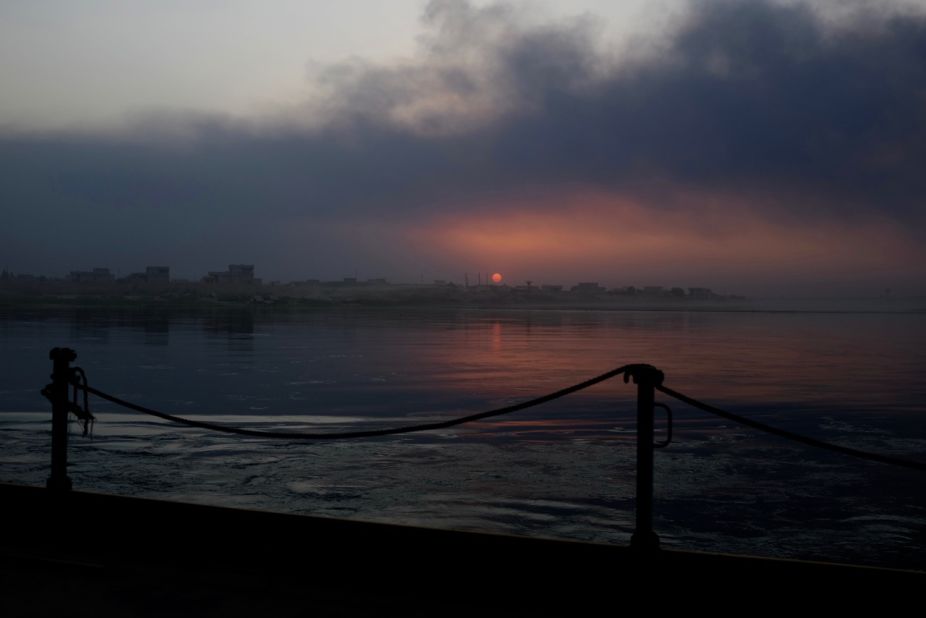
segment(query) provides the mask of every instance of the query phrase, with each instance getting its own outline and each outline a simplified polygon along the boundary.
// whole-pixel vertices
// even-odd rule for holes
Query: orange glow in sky
[[[923,260],[923,250],[892,222],[871,218],[842,220],[829,216],[794,218],[766,216],[763,204],[743,196],[687,194],[671,205],[647,204],[609,194],[578,191],[568,194],[523,198],[498,197],[490,221],[480,214],[437,217],[416,230],[420,248],[439,260],[454,264],[505,263],[515,278],[567,283],[580,280],[599,281],[605,285],[706,285],[747,292],[767,286],[805,280],[837,281],[864,278],[877,283]],[[498,272],[491,279],[498,284],[502,278]],[[807,213],[817,210],[809,203]]]
[[[495,284],[501,283],[502,279],[503,281],[503,276],[499,273],[495,272],[491,277],[491,279]]]

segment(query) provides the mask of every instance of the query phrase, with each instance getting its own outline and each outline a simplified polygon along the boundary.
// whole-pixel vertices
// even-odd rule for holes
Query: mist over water
[[[0,481],[42,485],[48,473],[49,406],[38,394],[50,373],[49,347],[72,346],[92,386],[158,410],[254,428],[317,431],[381,427],[449,418],[538,396],[631,362],[649,362],[664,370],[669,387],[762,421],[855,448],[914,458],[926,453],[926,382],[921,378],[926,354],[926,315],[920,313],[448,310],[324,310],[288,313],[245,309],[190,312],[46,311],[6,313],[0,320],[0,341],[5,352],[0,382]],[[617,380],[551,404],[497,419],[437,432],[363,441],[305,444],[235,437],[170,425],[95,401],[91,405],[98,419],[92,440],[72,431],[70,475],[79,489],[292,512],[463,529],[627,543],[633,526],[634,388]],[[925,568],[921,554],[926,526],[926,496],[920,474],[810,450],[671,403],[676,418],[673,444],[656,454],[656,527],[666,546]]]

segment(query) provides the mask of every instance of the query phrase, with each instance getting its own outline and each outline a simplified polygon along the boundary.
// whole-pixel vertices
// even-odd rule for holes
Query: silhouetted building
[[[236,284],[253,284],[261,282],[254,277],[254,265],[236,264],[231,264],[226,271],[210,271],[203,279],[203,283]]]
[[[693,288],[689,288],[689,294],[690,298],[695,299],[711,299],[716,298],[717,295],[713,293],[711,289],[707,288],[702,288],[697,287]]]
[[[132,273],[120,279],[120,282],[125,282],[131,284],[145,284],[148,280],[146,274],[142,273]]]
[[[168,283],[170,280],[170,268],[166,266],[147,266],[146,269],[145,276],[148,283]]]
[[[596,282],[581,282],[569,289],[572,293],[583,294],[598,294],[606,292],[605,288]]]
[[[252,281],[254,278],[254,272],[255,268],[254,265],[236,264],[232,264],[228,266],[228,274],[231,279],[242,282],[245,281]]]
[[[94,268],[90,271],[71,271],[68,276],[69,280],[79,283],[104,283],[113,282],[115,278],[114,274],[107,268],[99,268]]]

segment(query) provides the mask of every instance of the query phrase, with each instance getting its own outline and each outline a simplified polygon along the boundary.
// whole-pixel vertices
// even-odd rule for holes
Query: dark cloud
[[[508,4],[476,9],[464,1],[440,0],[425,9],[421,59],[398,66],[348,65],[331,68],[321,79],[327,95],[305,109],[312,123],[272,119],[247,127],[223,119],[201,119],[140,125],[128,133],[104,135],[8,135],[0,138],[0,198],[6,220],[0,235],[5,260],[18,263],[27,255],[36,268],[49,268],[64,257],[115,256],[147,261],[167,244],[181,258],[201,263],[234,240],[252,239],[256,258],[282,257],[272,235],[291,218],[348,221],[352,218],[419,216],[452,207],[476,208],[483,197],[577,185],[625,194],[652,196],[679,190],[735,193],[748,197],[803,196],[825,215],[877,213],[919,229],[926,192],[926,17],[914,12],[868,11],[831,25],[806,5],[722,0],[699,2],[656,54],[627,63],[601,52],[592,18],[533,25]],[[788,200],[770,201],[788,211]],[[326,247],[322,232],[313,242]]]

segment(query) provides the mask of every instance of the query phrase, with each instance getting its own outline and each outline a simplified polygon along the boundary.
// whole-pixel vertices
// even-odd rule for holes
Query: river
[[[761,421],[854,448],[923,460],[926,452],[926,313],[758,311],[564,311],[508,309],[321,309],[289,312],[231,308],[198,311],[6,310],[0,317],[0,481],[40,485],[48,475],[49,405],[39,394],[50,374],[49,349],[58,345],[74,348],[92,386],[146,406],[180,415],[253,428],[322,431],[381,427],[446,419],[535,397],[629,363],[648,362],[662,369],[671,388]],[[219,434],[170,424],[94,400],[90,406],[97,419],[90,437],[72,424],[69,473],[76,488],[126,495],[448,528],[626,544],[633,529],[635,390],[615,380],[561,400],[508,416],[430,433],[332,443],[284,442]],[[666,547],[926,568],[926,491],[922,473],[821,452],[715,418],[659,397],[671,405],[675,419],[672,445],[656,452],[655,527]],[[657,437],[664,436],[665,418],[658,412]]]

